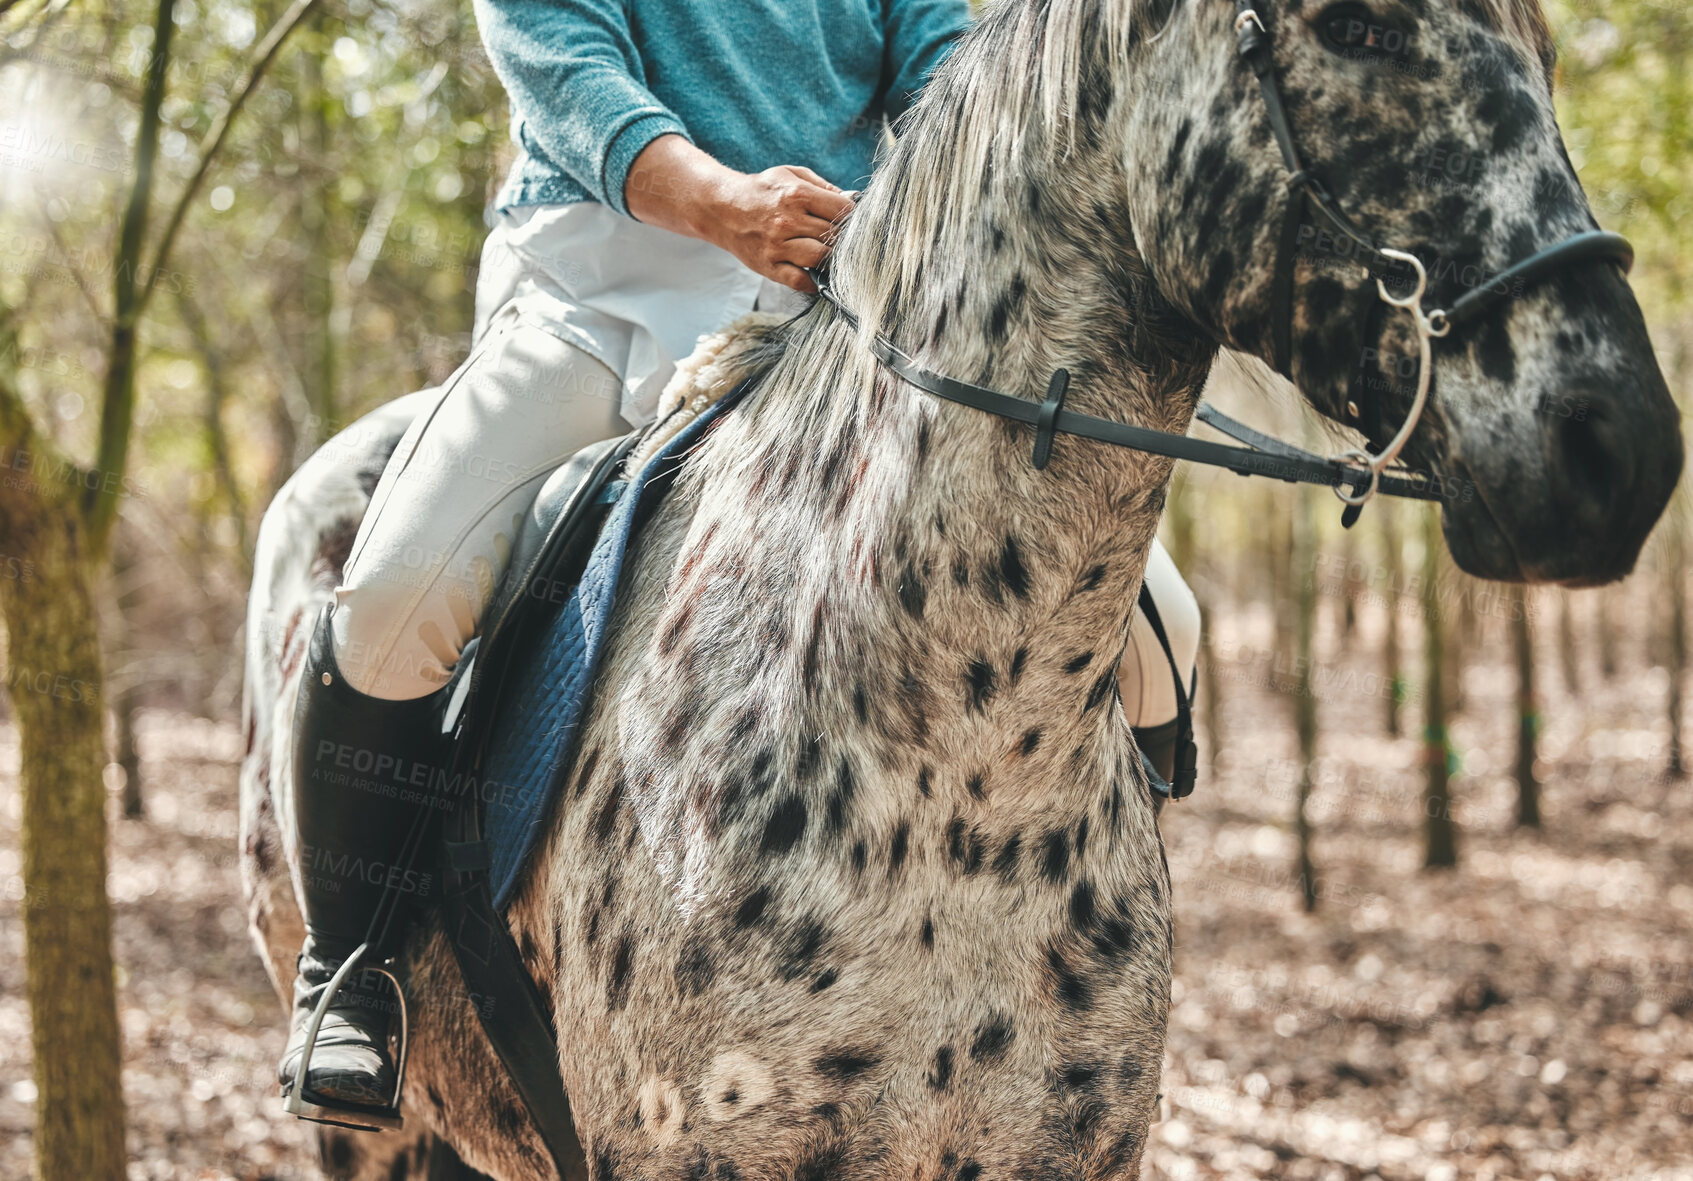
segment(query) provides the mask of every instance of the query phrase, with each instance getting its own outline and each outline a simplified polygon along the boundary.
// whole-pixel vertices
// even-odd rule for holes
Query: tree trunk
[[[1516,767],[1518,790],[1517,822],[1519,826],[1539,827],[1541,823],[1540,794],[1534,766],[1536,759],[1540,717],[1534,679],[1533,633],[1529,616],[1531,605],[1527,588],[1517,587],[1512,590],[1511,628],[1518,678],[1518,707],[1519,719]]]
[[[1457,833],[1451,813],[1450,770],[1450,745],[1448,735],[1448,681],[1446,653],[1446,630],[1439,590],[1443,541],[1438,508],[1424,511],[1422,602],[1425,625],[1425,723],[1424,730],[1426,783],[1424,800],[1425,822],[1425,867],[1450,867],[1457,863]]]
[[[127,599],[135,563],[134,540],[130,530],[120,525],[114,537],[110,575],[105,581],[109,610],[108,633],[102,645],[109,665],[105,682],[112,709],[113,731],[110,760],[121,769],[123,780],[121,794],[123,815],[130,820],[144,816],[144,801],[135,731],[135,715],[141,703],[141,687],[133,671],[134,631],[129,620]],[[127,653],[132,669],[122,668]]]
[[[1313,780],[1313,769],[1317,754],[1317,703],[1314,694],[1313,666],[1315,657],[1314,637],[1317,595],[1314,578],[1308,575],[1315,557],[1315,525],[1309,491],[1301,489],[1294,494],[1292,509],[1292,563],[1296,572],[1294,616],[1296,686],[1294,693],[1294,713],[1300,753],[1300,768],[1295,820],[1298,851],[1298,877],[1302,890],[1302,902],[1305,912],[1313,912],[1317,906],[1316,873],[1311,853],[1312,832],[1307,807]]]
[[[1400,709],[1407,692],[1401,663],[1402,653],[1400,616],[1403,561],[1398,505],[1389,498],[1379,498],[1375,506],[1382,523],[1383,557],[1383,594],[1387,612],[1383,650],[1383,682],[1387,690],[1384,695],[1387,733],[1392,737],[1401,736]]]
[[[1559,640],[1560,660],[1566,696],[1574,697],[1579,692],[1579,665],[1572,592],[1560,589],[1557,594],[1559,606]]]
[[[1667,772],[1673,777],[1680,778],[1686,774],[1681,738],[1681,727],[1684,710],[1684,682],[1688,653],[1686,577],[1687,548],[1682,517],[1677,513],[1672,515],[1667,543],[1666,597],[1669,616],[1669,666],[1668,717],[1670,734]]]
[[[36,1099],[35,1175],[45,1181],[118,1181],[125,1176],[120,1043],[111,944],[111,913],[105,890],[107,871],[101,671],[87,544],[75,498],[81,482],[37,479],[33,469],[0,489],[0,528],[29,571],[28,578],[0,580],[0,601],[8,636],[7,684],[19,730],[25,942]],[[21,437],[8,428],[7,441]]]
[[[1593,596],[1595,603],[1595,636],[1599,651],[1601,676],[1607,681],[1613,679],[1617,672],[1616,636],[1611,615],[1611,588],[1596,590]]]

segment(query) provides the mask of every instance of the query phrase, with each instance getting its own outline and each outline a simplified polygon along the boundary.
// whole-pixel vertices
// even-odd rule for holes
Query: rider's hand
[[[711,213],[710,240],[729,252],[755,272],[797,290],[810,293],[816,289],[802,269],[816,267],[826,258],[833,243],[837,223],[853,210],[852,198],[808,168],[797,166],[778,166],[756,174],[734,174],[720,182]]]
[[[707,241],[727,250],[756,273],[805,293],[816,291],[801,267],[815,267],[826,257],[832,245],[836,224],[853,209],[853,198],[811,170],[800,166],[778,166],[757,174],[743,174],[721,164],[679,135],[665,135],[654,140],[637,157],[626,180],[625,197],[630,213],[639,220]]]

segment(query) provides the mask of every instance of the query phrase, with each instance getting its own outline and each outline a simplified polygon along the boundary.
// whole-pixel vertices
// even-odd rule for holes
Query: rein
[[[1031,463],[1038,469],[1046,468],[1057,433],[1231,471],[1332,488],[1346,506],[1341,523],[1350,529],[1366,503],[1377,494],[1429,501],[1441,500],[1441,490],[1429,474],[1394,465],[1426,408],[1433,376],[1432,342],[1473,321],[1561,269],[1580,262],[1609,261],[1629,272],[1635,256],[1631,244],[1619,234],[1596,230],[1580,232],[1507,267],[1443,309],[1424,310],[1428,274],[1420,258],[1409,252],[1379,246],[1340,209],[1323,183],[1303,165],[1275,76],[1270,34],[1250,0],[1235,0],[1237,51],[1256,76],[1270,126],[1288,176],[1289,193],[1272,289],[1275,368],[1291,380],[1292,333],[1297,245],[1305,224],[1297,213],[1306,206],[1369,261],[1360,265],[1365,280],[1374,279],[1380,300],[1389,307],[1410,312],[1418,340],[1418,382],[1410,410],[1393,438],[1375,455],[1361,447],[1327,458],[1260,432],[1201,402],[1195,417],[1246,446],[1232,446],[1067,410],[1062,406],[1071,381],[1068,369],[1055,369],[1040,402],[949,377],[923,367],[880,332],[867,343],[879,363],[909,385],[941,398],[1037,428]],[[821,298],[833,306],[856,332],[861,321],[838,297],[821,269],[808,271]],[[1414,279],[1407,294],[1394,294],[1384,276],[1408,271]],[[1362,416],[1356,397],[1346,407],[1354,418]],[[1379,408],[1369,399],[1372,417],[1379,421]]]

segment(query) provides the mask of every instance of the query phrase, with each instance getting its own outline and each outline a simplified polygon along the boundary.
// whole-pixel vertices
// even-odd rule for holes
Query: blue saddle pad
[[[601,496],[616,497],[581,576],[562,608],[531,636],[514,645],[488,743],[480,790],[485,808],[483,829],[490,860],[489,879],[496,907],[506,906],[527,856],[537,840],[570,761],[578,726],[585,713],[593,678],[608,639],[610,621],[628,548],[637,528],[661,490],[650,485],[653,477],[700,437],[707,426],[739,399],[745,388],[727,394],[679,432],[631,477],[606,486]]]

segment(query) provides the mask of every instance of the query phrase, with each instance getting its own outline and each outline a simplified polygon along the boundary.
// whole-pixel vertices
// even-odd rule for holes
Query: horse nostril
[[[1551,430],[1553,459],[1574,499],[1577,514],[1601,524],[1610,519],[1612,506],[1632,488],[1634,461],[1629,439],[1617,428],[1611,416],[1584,396],[1567,395],[1553,413]]]

